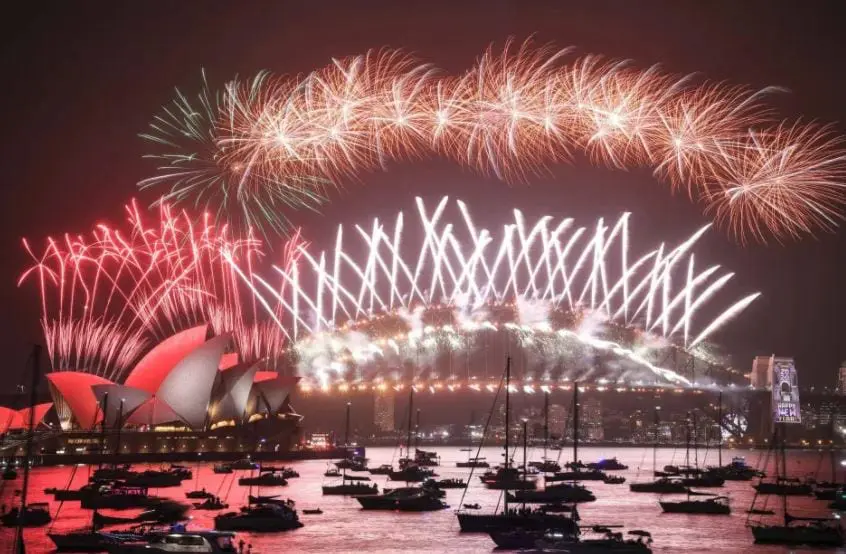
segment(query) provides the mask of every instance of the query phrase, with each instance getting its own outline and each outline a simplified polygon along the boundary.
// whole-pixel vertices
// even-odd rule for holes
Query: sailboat
[[[20,506],[12,508],[9,512],[3,513],[0,520],[4,526],[17,528],[15,543],[23,549],[23,528],[45,525],[51,521],[49,505],[45,503],[39,503],[27,504],[27,497],[34,436],[37,390],[40,375],[40,363],[41,345],[34,345],[31,356],[33,364],[32,371],[32,379],[30,387],[30,405],[28,429],[25,445],[25,452],[23,468],[23,477]]]
[[[605,477],[604,473],[591,470],[583,471],[577,469],[569,472],[556,473],[554,477],[546,481],[562,480],[562,476],[566,475],[571,482],[545,486],[544,490],[526,490],[516,491],[511,499],[517,502],[536,502],[540,503],[553,502],[588,502],[596,500],[592,492],[577,483],[585,473],[591,476],[595,473],[602,474],[601,479]],[[573,383],[573,463],[578,465],[579,420],[578,382]]]
[[[417,482],[422,482],[431,477],[437,476],[432,470],[422,468],[411,456],[412,432],[412,422],[414,387],[412,386],[409,393],[408,430],[406,448],[407,453],[405,458],[401,458],[399,462],[400,468],[398,471],[390,471],[388,474],[388,479],[394,481],[405,481],[406,483]]]
[[[779,525],[765,525],[761,523],[749,524],[751,530],[756,543],[765,543],[795,545],[803,544],[817,546],[844,546],[844,536],[839,520],[824,518],[794,517],[788,511],[787,497],[791,488],[782,488],[779,494],[782,499],[783,523]],[[779,457],[776,458],[776,468],[777,478],[776,483],[787,483],[787,473],[785,447],[786,437],[785,423],[780,423],[782,433],[778,433],[778,428],[774,431],[773,444],[778,444],[780,448],[781,468],[779,468]],[[756,494],[752,504],[753,508],[758,495]]]
[[[688,492],[688,487],[681,483],[678,479],[674,479],[667,477],[661,477],[651,482],[633,483],[630,484],[630,492],[639,492],[669,494],[676,493],[684,493]],[[659,407],[656,407],[654,411],[653,438],[653,475],[656,475],[656,466],[659,430],[659,417],[658,413]]]
[[[560,464],[556,461],[547,458],[549,431],[549,391],[544,391],[544,407],[543,411],[544,415],[544,423],[543,430],[544,436],[543,441],[543,456],[541,461],[535,461],[529,462],[529,466],[534,468],[543,473],[553,473],[561,470]]]
[[[569,517],[563,514],[553,514],[542,511],[523,508],[519,509],[509,508],[509,496],[507,487],[504,491],[503,511],[498,513],[488,514],[471,513],[459,510],[457,516],[462,532],[475,532],[510,531],[518,529],[560,529],[571,533],[575,528],[574,521]],[[510,456],[510,391],[511,359],[509,355],[506,361],[504,384],[505,392],[505,454],[504,471],[509,472],[515,469],[511,467]],[[505,480],[506,486],[511,481]]]
[[[463,448],[462,451],[468,452],[468,458],[466,462],[465,461],[457,462],[455,467],[462,468],[488,468],[490,465],[485,459],[484,457],[471,457],[472,448]]]

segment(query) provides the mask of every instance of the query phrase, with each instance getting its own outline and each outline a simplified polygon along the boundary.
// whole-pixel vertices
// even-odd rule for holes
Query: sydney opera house
[[[78,371],[54,371],[46,375],[52,401],[35,406],[34,420],[40,431],[39,450],[46,454],[119,453],[123,455],[209,453],[246,453],[258,451],[287,451],[298,441],[300,417],[291,407],[288,398],[298,379],[263,369],[261,361],[245,363],[232,350],[231,337],[225,334],[211,337],[208,326],[202,325],[175,334],[151,349],[128,374],[121,384],[91,373]],[[0,407],[0,432],[13,437],[16,430],[26,428],[30,419],[29,408],[18,411]],[[7,440],[5,456],[19,449],[21,445]]]

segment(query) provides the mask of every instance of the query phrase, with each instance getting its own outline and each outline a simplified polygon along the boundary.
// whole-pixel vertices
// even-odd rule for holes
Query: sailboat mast
[[[509,477],[508,470],[510,466],[509,454],[510,422],[510,383],[511,361],[511,357],[507,355],[506,368],[505,391],[505,470],[504,474],[505,478],[504,497],[504,514],[508,515],[508,489],[507,485]]]
[[[544,434],[543,457],[543,461],[546,462],[547,457],[549,422],[549,392],[545,390],[544,395],[544,426],[543,430]]]
[[[785,451],[786,433],[786,423],[781,423],[777,424],[781,431],[779,439],[780,441],[780,450],[782,465],[782,482],[787,478],[786,453]],[[789,525],[788,513],[787,510],[787,496],[782,490],[782,504],[784,519],[784,523],[785,527]],[[776,463],[777,477],[778,475],[778,463]]]
[[[344,446],[349,446],[350,442],[350,418],[351,402],[348,401],[346,404],[345,432],[344,439]]]
[[[527,446],[528,426],[528,422],[525,418],[523,421],[523,480],[525,484],[527,477]],[[525,500],[523,503],[523,507],[525,510]]]
[[[695,467],[698,469],[698,429],[696,413],[694,411],[692,420],[693,428],[692,426],[693,433],[692,433],[694,452]]]
[[[115,423],[116,435],[115,456],[120,456],[121,439],[121,435],[123,412],[125,399],[121,398],[119,406],[117,418]],[[115,463],[117,463],[117,458],[115,458]]]
[[[686,420],[686,444],[685,461],[685,465],[688,469],[690,466],[690,455],[689,457],[690,451],[690,428],[691,424],[690,417],[690,413],[688,412]]]
[[[659,418],[659,408],[660,407],[656,406],[654,412],[654,425],[653,448],[653,477],[656,471],[657,455],[658,440]]]
[[[414,390],[413,385],[410,389],[409,399],[408,418],[407,445],[407,451],[406,456],[410,462],[411,460],[411,446],[412,426],[413,418],[412,420],[413,408],[413,396]]]
[[[21,494],[21,503],[18,515],[16,534],[16,544],[23,552],[23,527],[27,502],[27,497],[30,467],[30,462],[32,453],[34,429],[36,424],[35,419],[35,407],[37,399],[37,387],[40,376],[40,364],[41,346],[37,344],[33,346],[32,357],[32,378],[30,390],[30,407],[27,436],[25,446],[24,469],[23,480]]]
[[[98,468],[102,468],[103,464],[103,458],[105,453],[106,447],[107,420],[109,393],[105,392],[104,394],[101,408],[103,420],[101,425],[100,454]]]
[[[578,381],[574,381],[573,406],[573,457],[574,471],[578,469],[578,453],[579,431],[579,407],[578,396],[579,392],[578,385]]]
[[[720,391],[718,395],[718,464],[722,469],[722,419],[723,421],[722,412],[722,391]]]
[[[420,444],[420,439],[421,417],[421,410],[418,408],[416,412],[415,436],[415,448],[419,448]]]

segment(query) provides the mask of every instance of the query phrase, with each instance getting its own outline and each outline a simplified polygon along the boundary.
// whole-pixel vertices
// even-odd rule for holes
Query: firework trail
[[[706,83],[591,55],[566,62],[568,51],[507,42],[502,52],[490,47],[464,75],[448,76],[400,51],[385,49],[339,60],[304,76],[278,79],[264,72],[250,80],[233,80],[218,94],[205,87],[193,104],[182,94],[156,118],[145,137],[161,147],[152,157],[159,162],[156,175],[140,183],[140,187],[169,187],[162,200],[209,205],[256,228],[285,231],[287,209],[317,207],[328,189],[397,161],[440,155],[509,182],[520,182],[581,151],[596,163],[620,169],[646,166],[674,189],[683,189],[741,241],[794,238],[819,229],[833,229],[841,219],[846,171],[842,141],[827,127],[810,123],[777,121],[763,101],[766,92],[716,83]]]
[[[20,276],[19,283],[36,280],[41,294],[41,322],[54,370],[86,370],[114,380],[128,370],[146,348],[185,328],[208,323],[216,334],[232,332],[237,349],[245,359],[259,359],[275,355],[282,350],[285,338],[278,328],[264,323],[263,309],[258,308],[248,288],[242,286],[242,279],[224,259],[234,259],[247,273],[264,256],[261,242],[248,233],[243,237],[235,236],[227,225],[216,226],[208,214],[198,219],[163,205],[158,210],[158,220],[148,223],[143,214],[134,202],[126,207],[127,225],[119,227],[100,225],[89,234],[48,239],[40,252],[24,239],[24,246],[32,259],[32,265]],[[288,258],[292,253],[291,248],[284,250],[280,262],[283,267],[291,267]]]
[[[554,364],[561,364],[565,356],[592,357],[595,352],[610,353],[626,359],[664,382],[685,383],[686,379],[652,361],[646,352],[675,344],[686,350],[698,348],[719,328],[743,310],[759,295],[753,293],[720,310],[705,308],[733,277],[716,266],[697,267],[692,250],[707,226],[674,247],[665,244],[635,257],[629,250],[629,214],[609,223],[600,220],[592,227],[577,227],[571,219],[555,220],[547,215],[530,224],[517,209],[513,220],[496,233],[476,226],[465,203],[455,202],[456,219],[446,216],[449,200],[445,196],[432,211],[417,199],[419,242],[404,241],[405,219],[401,212],[392,224],[374,220],[368,227],[339,228],[333,250],[318,253],[301,246],[299,263],[284,267],[274,266],[268,279],[254,274],[249,284],[262,306],[284,306],[284,312],[273,311],[273,319],[294,343],[302,374],[325,385],[336,379],[348,379],[354,366],[371,365],[381,377],[409,364],[419,368],[445,349],[466,353],[468,362],[487,332],[505,332],[515,344],[528,345]],[[710,319],[705,313],[718,312]]]

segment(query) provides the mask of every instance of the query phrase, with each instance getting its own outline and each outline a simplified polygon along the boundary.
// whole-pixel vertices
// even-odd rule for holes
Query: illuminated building
[[[837,392],[841,395],[846,395],[846,361],[841,363],[839,370]]]
[[[380,391],[375,394],[374,399],[374,423],[377,430],[383,432],[393,432],[395,429],[395,396],[393,392],[385,391]]]
[[[604,440],[604,432],[602,408],[600,399],[596,398],[590,398],[581,403],[581,427],[580,431],[584,440],[589,441],[600,441]]]
[[[757,356],[753,359],[752,370],[750,375],[751,387],[755,389],[771,389],[772,385],[772,367],[774,356]]]
[[[553,404],[549,406],[549,431],[550,437],[561,438],[564,434],[564,430],[567,423],[567,417],[568,411],[566,406],[558,404]]]

